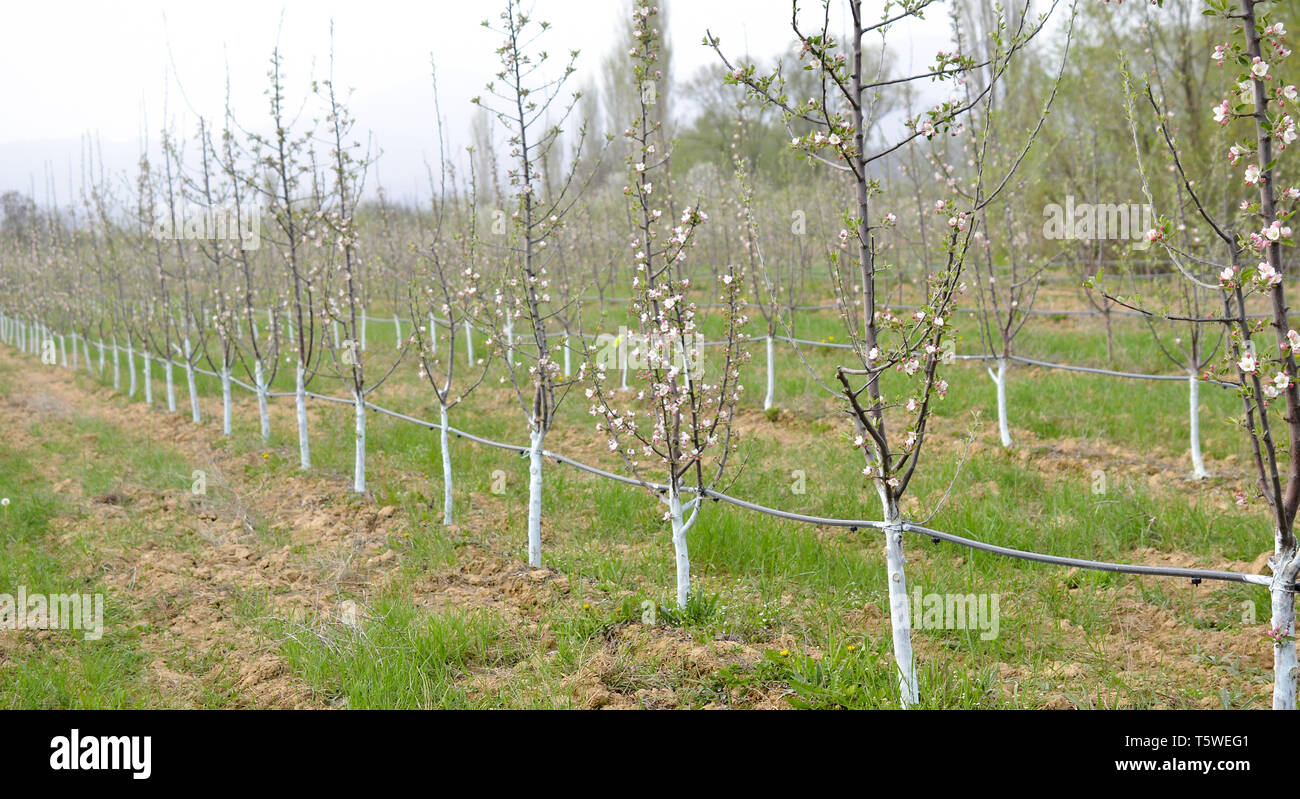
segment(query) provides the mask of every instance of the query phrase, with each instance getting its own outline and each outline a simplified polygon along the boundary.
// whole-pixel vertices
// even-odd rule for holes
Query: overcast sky
[[[110,169],[132,170],[144,131],[155,143],[165,119],[191,134],[198,114],[220,120],[228,70],[235,116],[248,126],[260,125],[265,118],[268,57],[279,37],[290,98],[304,98],[310,77],[326,77],[333,20],[336,84],[354,90],[350,107],[361,131],[370,131],[384,152],[378,168],[384,185],[392,194],[406,196],[425,187],[423,162],[437,158],[429,58],[436,58],[443,115],[455,144],[466,143],[472,98],[492,78],[498,37],[480,26],[481,19],[498,14],[501,3],[458,0],[395,3],[390,0],[288,0],[282,4],[244,0],[194,2],[55,0],[44,3],[7,3],[0,39],[0,189],[34,190],[39,203],[45,201],[47,168],[51,170],[60,202],[67,201],[70,169],[76,187],[82,137],[98,137]],[[721,37],[725,52],[770,56],[784,50],[790,40],[789,0],[669,0],[676,78],[684,78],[716,57],[699,43],[708,28]],[[626,0],[535,0],[534,15],[555,25],[544,41],[552,54],[581,49],[578,79],[596,78],[601,56],[615,44],[612,33]],[[895,52],[897,69],[924,68],[948,39],[945,9],[941,5],[924,24],[913,26]],[[801,4],[815,10],[815,0]]]

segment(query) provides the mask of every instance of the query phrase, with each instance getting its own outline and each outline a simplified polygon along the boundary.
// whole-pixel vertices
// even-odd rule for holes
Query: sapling
[[[417,277],[410,293],[409,307],[414,320],[428,318],[428,325],[414,323],[412,336],[419,358],[419,374],[432,388],[439,407],[439,430],[443,484],[443,524],[449,526],[454,522],[453,478],[450,449],[450,411],[467,397],[485,378],[489,362],[487,358],[475,364],[471,353],[465,372],[471,376],[466,385],[453,392],[457,358],[456,341],[462,326],[468,334],[473,317],[484,317],[481,276],[478,270],[478,232],[477,184],[471,151],[468,198],[462,203],[458,194],[447,186],[450,168],[444,155],[444,138],[435,77],[434,94],[440,157],[440,182],[434,190],[434,227],[424,263],[426,267]],[[443,229],[448,214],[463,210],[463,219],[457,219],[450,246],[444,239]],[[439,350],[439,325],[446,328],[446,338]]]
[[[541,566],[541,526],[544,442],[569,384],[556,357],[564,344],[554,328],[568,329],[557,320],[575,309],[553,304],[550,291],[555,248],[549,245],[558,238],[566,218],[589,182],[578,177],[579,159],[585,138],[585,128],[578,129],[569,170],[549,185],[541,166],[561,144],[563,127],[581,95],[563,96],[564,88],[573,73],[577,50],[571,51],[561,73],[547,78],[542,72],[550,58],[545,51],[533,51],[537,36],[549,29],[549,23],[534,20],[515,0],[508,0],[495,25],[485,19],[483,26],[503,38],[496,52],[502,67],[486,88],[487,96],[474,97],[474,103],[487,110],[505,131],[510,150],[509,188],[510,200],[509,248],[505,248],[501,275],[484,321],[492,331],[490,345],[504,353],[506,373],[527,423],[529,471],[528,558],[532,566]]]
[[[330,193],[330,203],[321,202],[316,221],[333,245],[328,250],[339,253],[341,260],[328,276],[338,280],[337,292],[327,295],[321,311],[323,327],[330,322],[342,332],[343,346],[337,349],[328,335],[324,339],[324,348],[330,353],[332,366],[348,386],[352,395],[355,429],[353,491],[364,494],[366,485],[366,396],[378,388],[397,367],[405,353],[405,344],[397,327],[397,345],[399,352],[389,369],[377,380],[366,382],[365,361],[355,343],[359,338],[360,315],[364,306],[364,296],[360,290],[356,212],[369,159],[354,155],[361,145],[345,141],[352,133],[353,120],[338,96],[333,78],[331,58],[331,77],[323,83],[328,102]],[[308,230],[308,237],[319,238],[319,232]]]
[[[274,131],[270,136],[254,133],[249,134],[255,160],[266,168],[270,180],[255,185],[259,193],[267,200],[269,216],[274,225],[274,235],[270,236],[284,270],[288,306],[285,320],[295,368],[295,395],[300,469],[310,468],[311,463],[305,390],[320,366],[320,334],[317,328],[317,309],[321,300],[316,282],[321,262],[308,256],[309,247],[323,248],[322,239],[308,240],[307,233],[312,221],[319,219],[319,210],[311,206],[314,194],[303,191],[302,179],[310,173],[312,131],[308,130],[296,135],[292,132],[281,69],[281,56],[277,45],[270,59],[268,98]]]
[[[1300,334],[1289,324],[1282,250],[1293,243],[1290,224],[1300,198],[1300,188],[1284,183],[1285,149],[1298,137],[1295,119],[1300,92],[1281,76],[1290,53],[1285,23],[1275,19],[1269,4],[1258,0],[1208,0],[1207,14],[1221,20],[1230,38],[1215,47],[1209,58],[1231,78],[1227,95],[1208,112],[1214,121],[1228,128],[1234,139],[1225,154],[1242,181],[1235,184],[1244,196],[1230,215],[1212,212],[1201,182],[1188,173],[1169,117],[1174,116],[1151,86],[1139,87],[1126,68],[1127,112],[1136,142],[1138,129],[1153,126],[1164,143],[1169,163],[1179,180],[1182,196],[1213,231],[1227,253],[1221,262],[1191,253],[1171,219],[1163,216],[1147,238],[1160,246],[1183,278],[1202,289],[1222,291],[1223,315],[1183,316],[1143,308],[1140,298],[1115,298],[1128,306],[1178,322],[1227,326],[1222,379],[1231,377],[1242,400],[1243,414],[1236,420],[1248,441],[1257,491],[1251,495],[1239,491],[1236,503],[1244,506],[1259,498],[1267,504],[1273,529],[1270,630],[1274,667],[1273,708],[1296,709],[1298,663],[1295,638],[1295,594],[1300,555],[1295,532],[1296,511],[1300,508],[1300,390],[1297,384],[1296,352],[1300,350]],[[1134,148],[1145,194],[1155,202],[1141,148]],[[1267,319],[1252,320],[1246,304],[1254,296],[1267,303]],[[1138,122],[1137,106],[1144,107],[1144,122]]]
[[[633,274],[630,310],[638,325],[634,334],[624,330],[614,340],[615,364],[608,356],[583,363],[582,375],[591,379],[585,395],[591,400],[590,412],[601,419],[596,429],[642,483],[661,482],[665,521],[670,522],[676,569],[676,602],[685,609],[691,594],[688,533],[696,523],[707,492],[721,479],[736,441],[733,431],[735,406],[741,392],[739,367],[745,359],[743,270],[730,269],[715,285],[704,287],[704,297],[722,296],[725,339],[706,369],[696,303],[691,298],[700,293],[686,273],[685,264],[696,228],[708,218],[698,207],[687,206],[677,220],[665,215],[653,187],[667,173],[670,143],[643,93],[638,114],[627,135],[633,145],[627,158],[629,181],[625,191],[637,222],[629,244]],[[635,41],[632,49],[633,75],[640,82],[663,79],[656,59],[662,42],[656,0],[636,0],[631,9]],[[634,367],[639,389],[628,407],[614,407],[607,369]],[[654,470],[659,480],[645,477]]]
[[[980,170],[966,207],[958,208],[953,197],[938,201],[934,210],[947,221],[942,250],[943,263],[926,275],[919,309],[904,318],[879,305],[888,265],[878,260],[877,234],[897,222],[894,213],[872,215],[874,197],[880,190],[870,166],[916,139],[957,134],[964,115],[983,104],[984,122],[970,155],[978,157],[987,139],[991,89],[1004,76],[1014,57],[1044,27],[1046,15],[1030,26],[1024,5],[1013,27],[1002,18],[993,30],[989,57],[981,61],[959,51],[937,53],[934,67],[918,74],[885,80],[864,60],[866,35],[884,36],[894,25],[920,15],[932,3],[920,0],[887,9],[875,24],[865,21],[861,0],[848,1],[849,21],[842,41],[832,34],[830,4],[827,0],[811,33],[804,30],[797,3],[792,3],[791,24],[799,42],[799,64],[819,77],[819,89],[810,97],[790,97],[779,72],[761,75],[753,64],[733,64],[722,52],[717,37],[705,38],[727,67],[727,81],[746,85],[756,99],[781,109],[788,125],[798,121],[810,126],[810,132],[798,136],[791,127],[791,148],[845,175],[853,191],[853,203],[845,210],[837,248],[831,251],[832,277],[839,311],[856,364],[836,367],[833,388],[810,366],[797,346],[795,351],[821,387],[838,397],[853,426],[852,443],[866,463],[862,472],[876,492],[881,506],[894,654],[903,708],[915,706],[919,698],[912,648],[902,543],[905,526],[898,506],[915,473],[935,403],[947,393],[948,383],[937,374],[957,303],[966,286],[961,272],[980,210],[996,197],[1010,175],[986,191]],[[899,140],[871,147],[866,133],[883,109],[878,103],[882,88],[912,81],[966,79],[979,70],[988,70],[982,86],[962,99],[953,96],[907,122],[908,130]],[[886,398],[880,379],[888,371],[898,371],[906,383],[900,398]],[[1026,152],[1039,131],[1044,108],[1025,145]]]

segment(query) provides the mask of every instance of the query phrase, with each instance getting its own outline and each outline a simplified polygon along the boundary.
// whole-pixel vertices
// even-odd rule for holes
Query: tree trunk
[[[229,364],[224,364],[221,374],[223,409],[223,434],[229,437],[232,433],[232,410],[231,387],[231,377]]]
[[[996,394],[999,430],[1001,445],[1005,448],[1011,448],[1012,442],[1009,427],[1006,392],[1007,380],[1006,373],[1007,363],[1005,357],[998,357],[997,362],[998,366],[996,374],[991,375],[996,387]]]
[[[128,397],[133,397],[137,389],[137,380],[134,362],[133,345],[129,337],[128,339],[127,354],[127,362],[129,374],[129,386]]]
[[[255,382],[257,393],[261,431],[261,436],[264,443],[269,441],[270,429],[267,389],[262,362],[258,359],[254,364]]]
[[[173,368],[173,364],[170,357],[166,357],[163,361],[165,377],[166,396],[168,409],[169,413],[175,413],[177,409],[176,403]]]
[[[1270,587],[1271,601],[1271,624],[1274,637],[1274,677],[1273,710],[1296,710],[1298,664],[1295,636],[1295,599],[1294,586],[1297,573],[1300,569],[1300,554],[1293,548],[1283,549],[1282,541],[1285,537],[1280,532],[1276,534],[1275,553],[1269,562],[1274,574]]]
[[[1193,467],[1193,478],[1198,480],[1211,477],[1204,465],[1201,449],[1200,438],[1199,411],[1199,381],[1194,370],[1189,370],[1189,410],[1190,432],[1190,448]]]
[[[444,506],[443,523],[447,526],[453,525],[453,478],[449,448],[448,413],[446,406],[440,406],[440,419],[441,423],[440,438],[442,466],[443,472]]]
[[[354,481],[354,491],[359,494],[364,493],[366,484],[365,469],[366,447],[366,419],[364,395],[360,390],[354,390],[355,430]]]
[[[886,526],[883,531],[886,539],[885,549],[890,606],[893,649],[898,672],[901,704],[904,709],[915,706],[918,700],[916,675],[911,640],[909,603],[906,584],[902,521],[897,504],[888,494],[884,486],[878,483],[877,487],[882,503]]]
[[[295,401],[298,429],[300,456],[300,468],[305,470],[310,468],[310,454],[308,434],[305,387],[305,378],[304,369],[300,362],[296,370]]]
[[[198,424],[201,420],[194,368],[191,358],[191,344],[188,339],[184,341],[185,368],[191,411],[192,423]]]
[[[681,498],[676,487],[670,486],[667,501],[669,508],[676,568],[676,594],[677,606],[682,609],[686,608],[690,593],[690,565],[686,534],[692,524],[684,521]]]
[[[529,471],[529,496],[528,541],[529,563],[536,568],[541,567],[541,539],[540,526],[542,507],[542,488],[543,444],[546,433],[539,429],[530,430]]]

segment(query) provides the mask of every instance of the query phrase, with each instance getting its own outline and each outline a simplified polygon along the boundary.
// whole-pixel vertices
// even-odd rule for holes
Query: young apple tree
[[[880,35],[883,54],[888,32],[923,15],[931,0],[915,0],[887,6],[878,22],[867,21],[861,0],[848,0],[849,20],[842,38],[831,32],[831,0],[823,0],[814,28],[806,30],[797,2],[792,3],[791,24],[798,41],[800,67],[820,78],[813,97],[788,97],[781,71],[761,75],[753,64],[734,64],[723,54],[717,37],[706,38],[728,69],[726,80],[745,85],[757,99],[781,109],[789,125],[797,120],[811,127],[809,134],[791,136],[791,148],[844,174],[852,190],[852,202],[844,211],[838,245],[830,254],[835,295],[855,363],[836,367],[833,387],[809,366],[819,385],[839,399],[852,427],[852,441],[865,463],[862,472],[876,492],[881,508],[893,644],[903,707],[916,706],[919,696],[912,649],[903,550],[904,523],[898,505],[916,472],[934,406],[948,391],[948,383],[938,372],[958,300],[966,288],[962,271],[980,210],[997,196],[1019,162],[989,191],[979,165],[993,113],[990,91],[1004,76],[1018,53],[1041,31],[1056,3],[1033,24],[1028,19],[1028,2],[999,16],[989,31],[989,55],[982,61],[959,51],[939,51],[932,67],[920,73],[887,80],[864,59],[867,35]],[[959,208],[956,194],[939,201],[933,210],[946,220],[940,264],[925,276],[919,308],[902,318],[881,304],[890,265],[879,260],[879,237],[897,218],[874,207],[880,188],[872,166],[919,137],[958,136],[965,116],[981,105],[984,109],[968,156],[977,160],[976,182]],[[907,123],[907,132],[894,141],[870,142],[867,134],[884,110],[879,101],[884,88],[914,81],[967,82],[978,70],[985,74],[980,86],[960,97],[956,93]],[[903,381],[887,397],[881,377],[896,371]],[[1027,152],[1051,103],[1050,96],[1022,149]]]
[[[507,175],[512,208],[506,249],[486,321],[493,333],[489,343],[504,352],[504,365],[529,431],[528,560],[532,566],[541,566],[541,525],[544,440],[554,421],[556,409],[572,384],[563,377],[559,359],[565,344],[559,332],[572,326],[562,318],[575,312],[572,307],[552,303],[551,286],[556,247],[550,247],[589,180],[577,180],[585,128],[579,128],[567,171],[548,182],[545,165],[562,159],[563,127],[580,98],[580,93],[564,96],[564,88],[573,73],[577,51],[572,51],[560,74],[548,77],[544,71],[550,58],[545,50],[534,50],[537,38],[551,27],[548,22],[534,20],[516,0],[508,0],[495,25],[488,19],[482,25],[503,38],[496,51],[501,67],[483,95],[472,100],[495,118],[506,134],[511,165]]]
[[[1222,243],[1227,257],[1218,263],[1196,253],[1181,239],[1187,235],[1164,216],[1148,237],[1161,246],[1184,279],[1205,290],[1220,289],[1224,314],[1195,317],[1148,311],[1175,322],[1224,325],[1228,331],[1221,379],[1232,379],[1242,400],[1243,414],[1236,420],[1248,442],[1257,494],[1238,493],[1239,506],[1261,497],[1268,506],[1273,535],[1270,631],[1274,656],[1273,708],[1295,710],[1298,671],[1295,635],[1295,590],[1300,561],[1295,525],[1300,496],[1300,388],[1297,384],[1297,354],[1300,350],[1300,335],[1289,322],[1282,248],[1294,245],[1290,223],[1300,203],[1300,186],[1289,185],[1284,165],[1287,147],[1300,138],[1295,115],[1300,113],[1300,91],[1283,77],[1290,52],[1285,22],[1274,17],[1274,4],[1258,0],[1207,0],[1207,14],[1220,19],[1230,39],[1216,45],[1209,58],[1231,78],[1229,93],[1210,111],[1213,120],[1228,129],[1234,140],[1223,155],[1239,170],[1241,201],[1230,214],[1214,213],[1204,184],[1188,173],[1165,101],[1149,85],[1139,89],[1125,66],[1128,114],[1136,143],[1138,126],[1153,126],[1164,143],[1170,165],[1179,178],[1183,197]],[[1135,150],[1145,193],[1152,195],[1140,146]],[[1247,306],[1253,298],[1264,304],[1266,319],[1253,319]],[[1145,106],[1151,117],[1139,123],[1135,105]],[[1127,298],[1124,303],[1140,308],[1141,298]]]
[[[743,269],[729,268],[715,284],[699,291],[684,269],[696,229],[708,218],[698,207],[686,206],[677,220],[663,210],[666,201],[655,194],[655,184],[666,177],[670,155],[662,120],[653,115],[648,93],[642,93],[635,123],[625,133],[633,145],[627,157],[629,183],[624,190],[636,221],[629,245],[632,254],[631,311],[638,327],[634,335],[621,331],[613,346],[619,360],[626,359],[642,384],[625,407],[615,407],[617,399],[607,381],[611,358],[584,362],[581,372],[591,383],[586,390],[591,414],[601,417],[596,430],[608,436],[609,449],[619,453],[632,473],[644,483],[650,469],[661,469],[666,521],[670,522],[676,567],[676,600],[679,608],[686,608],[691,592],[687,534],[697,521],[707,491],[721,480],[736,442],[733,427],[735,407],[741,392],[739,368],[748,355],[741,346],[744,339]],[[633,74],[639,84],[663,80],[657,59],[663,41],[656,0],[637,0],[632,6],[634,45],[631,51]],[[725,332],[721,347],[706,369],[697,303],[690,298],[701,294],[710,301],[719,292]],[[694,496],[682,497],[687,484]]]

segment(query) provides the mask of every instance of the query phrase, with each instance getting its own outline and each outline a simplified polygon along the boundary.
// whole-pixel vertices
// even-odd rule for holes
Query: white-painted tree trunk
[[[997,357],[997,372],[988,372],[996,387],[997,406],[999,430],[1001,445],[1005,448],[1010,448],[1012,444],[1008,421],[1006,392],[1007,382],[1007,362],[1005,358]]]
[[[443,525],[449,526],[453,524],[453,477],[449,447],[449,415],[446,406],[440,406],[440,420],[441,424],[440,441],[443,473],[444,503]]]
[[[130,338],[128,338],[127,355],[127,362],[129,374],[129,386],[128,397],[133,397],[137,389],[137,377],[134,362],[133,344]]]
[[[68,362],[66,340],[64,335],[60,334],[59,337],[59,343],[61,358],[61,364],[63,368],[68,368]]]
[[[1297,705],[1297,676],[1300,671],[1297,661],[1296,630],[1295,594],[1293,588],[1297,574],[1300,570],[1300,557],[1295,550],[1283,551],[1281,547],[1281,534],[1275,534],[1275,553],[1269,562],[1274,574],[1270,585],[1271,607],[1271,625],[1274,632],[1281,639],[1274,642],[1274,678],[1273,709],[1278,710],[1295,710]]]
[[[74,332],[71,336],[72,340],[72,362],[71,369],[75,372],[79,367],[78,335]]]
[[[678,607],[684,609],[688,603],[691,589],[690,576],[690,564],[687,540],[687,534],[696,521],[698,512],[698,498],[692,500],[684,507],[676,487],[670,486],[666,502],[669,507],[676,571],[676,599]],[[692,510],[689,518],[684,518],[684,510]]]
[[[86,371],[92,372],[92,360],[90,355],[88,338],[84,337],[81,338]],[[101,349],[100,372],[102,377],[102,369],[103,365],[102,360],[102,347]]]
[[[112,344],[113,380],[113,386],[115,391],[120,391],[121,387],[120,354],[116,338],[113,336]]]
[[[229,437],[232,433],[232,413],[231,380],[230,368],[229,364],[223,364],[221,375],[223,410],[223,434]]]
[[[366,448],[366,413],[364,395],[361,391],[354,391],[355,435],[354,473],[354,491],[359,494],[364,493],[366,484],[365,468]]]
[[[402,336],[401,321],[399,316],[396,313],[393,318],[395,327],[395,349],[401,349],[402,345]]]
[[[303,366],[300,362],[296,369],[295,402],[297,419],[300,455],[300,469],[310,469],[310,454],[308,434],[305,387],[305,375]]]
[[[168,410],[171,413],[175,413],[177,409],[174,383],[173,364],[170,357],[163,359],[165,378],[166,395]]]
[[[774,341],[770,332],[766,339],[766,392],[764,400],[764,410],[767,411],[772,407],[774,400],[775,378],[774,355]]]
[[[98,371],[101,378],[105,375],[105,344],[101,337],[97,342],[98,352]]]
[[[430,350],[431,354],[437,355],[437,326],[434,316],[431,312],[428,316],[428,336],[430,344]]]
[[[472,366],[475,360],[474,355],[472,327],[468,320],[464,323],[466,346],[467,364]]]
[[[1210,473],[1206,470],[1203,460],[1200,441],[1199,407],[1199,381],[1194,370],[1188,370],[1189,394],[1190,448],[1193,467],[1193,478],[1198,480],[1210,477]]]
[[[899,681],[901,705],[904,709],[914,706],[918,703],[918,689],[911,640],[909,602],[906,583],[902,522],[897,503],[890,499],[884,486],[877,481],[877,488],[882,504],[886,526],[883,530],[886,541],[885,549],[893,647]]]
[[[201,420],[198,395],[196,385],[195,373],[191,358],[191,343],[187,338],[184,343],[185,368],[191,411],[192,423],[198,424]]]
[[[254,364],[254,377],[259,409],[259,416],[261,428],[261,436],[264,443],[269,441],[270,429],[267,389],[264,370],[261,360],[256,360]]]
[[[143,375],[144,391],[146,404],[153,405],[153,391],[151,371],[152,356],[147,350],[142,353],[143,361]]]
[[[571,376],[571,354],[569,338],[566,334],[563,341],[563,372],[565,377]]]
[[[367,327],[368,317],[366,311],[362,308],[361,317],[361,322],[360,349],[365,352],[367,345]]]
[[[542,507],[542,489],[543,445],[545,433],[539,429],[530,430],[529,471],[529,496],[528,541],[529,563],[536,568],[541,566],[541,536],[540,527]]]

